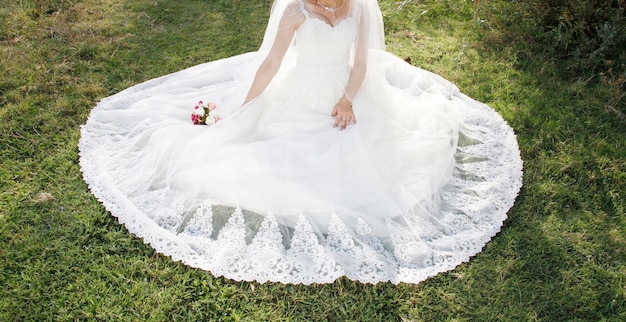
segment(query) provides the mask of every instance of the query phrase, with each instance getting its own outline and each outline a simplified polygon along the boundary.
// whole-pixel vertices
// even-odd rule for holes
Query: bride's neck
[[[318,3],[326,7],[335,8],[341,6],[346,0],[319,0]]]

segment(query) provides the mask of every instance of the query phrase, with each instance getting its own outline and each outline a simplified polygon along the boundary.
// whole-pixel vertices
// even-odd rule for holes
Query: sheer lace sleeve
[[[280,22],[278,27],[278,31],[294,27],[293,28],[297,29],[302,22],[304,21],[305,17],[303,10],[302,12],[302,7],[300,3],[301,0],[291,0],[287,5],[285,9],[282,14]]]
[[[357,94],[367,71],[367,67],[369,30],[370,23],[368,17],[364,15],[363,4],[360,0],[353,0],[352,7],[352,15],[358,17],[358,35],[354,45],[353,62],[353,68],[349,82],[344,93],[347,99],[351,101]]]
[[[370,49],[385,50],[384,27],[382,18],[382,14],[378,5],[377,0],[356,0],[358,4],[359,15],[364,22],[364,26],[366,26],[365,32],[367,36],[367,47]]]
[[[293,39],[296,31],[305,18],[297,0],[293,0],[287,4],[282,13],[270,46],[267,53],[261,51],[260,54],[266,56],[258,68],[254,79],[247,96],[243,103],[244,105],[262,93],[269,84],[276,74],[289,47],[293,43]],[[274,17],[275,13],[274,11],[271,16]]]
[[[275,0],[272,9],[262,44],[258,51],[261,56],[265,56],[271,49],[276,39],[278,31],[288,29],[292,27],[296,28],[304,21],[305,17],[298,2],[301,0]]]

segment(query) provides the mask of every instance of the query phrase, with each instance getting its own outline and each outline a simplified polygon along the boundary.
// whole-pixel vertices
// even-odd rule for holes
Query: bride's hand
[[[340,100],[333,109],[331,116],[335,117],[334,127],[338,127],[342,130],[346,128],[352,122],[356,123],[356,119],[352,109],[352,104],[344,95]]]

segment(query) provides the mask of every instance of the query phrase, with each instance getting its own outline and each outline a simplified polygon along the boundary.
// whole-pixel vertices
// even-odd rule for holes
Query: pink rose
[[[199,124],[200,116],[196,114],[192,114],[191,118],[194,125],[195,125]]]
[[[211,110],[215,110],[217,107],[215,103],[209,103],[209,109]]]

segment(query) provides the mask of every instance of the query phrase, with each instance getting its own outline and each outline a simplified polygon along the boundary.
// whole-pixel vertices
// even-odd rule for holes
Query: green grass
[[[618,74],[564,79],[559,62],[522,48],[491,41],[498,30],[490,29],[476,16],[471,3],[459,0],[423,1],[381,0],[390,51],[403,58],[410,57],[413,64],[438,73],[456,83],[463,92],[494,107],[516,129],[525,166],[524,187],[500,234],[469,262],[417,285],[365,285],[342,279],[333,284],[309,286],[234,282],[171,261],[129,234],[89,192],[79,170],[77,148],[80,127],[97,101],[136,83],[201,63],[257,49],[260,43],[270,1],[248,0],[117,0],[36,0],[24,1],[0,0],[0,321],[27,320],[371,320],[592,320],[626,320],[626,124],[619,113],[624,111],[623,88]]]

